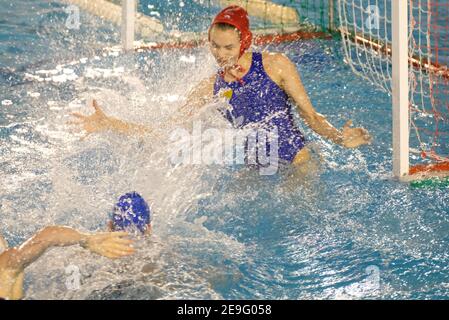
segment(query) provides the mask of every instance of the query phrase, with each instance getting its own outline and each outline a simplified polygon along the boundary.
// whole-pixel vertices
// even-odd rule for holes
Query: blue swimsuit
[[[288,96],[267,74],[264,69],[262,61],[262,53],[255,51],[252,55],[252,63],[249,71],[241,80],[228,83],[224,80],[222,76],[217,75],[214,87],[214,96],[223,90],[232,90],[232,96],[229,102],[233,109],[225,111],[225,116],[236,128],[241,128],[250,124],[256,124],[262,128],[270,129],[277,126],[278,134],[278,154],[279,158],[291,163],[298,152],[304,147],[305,141],[304,136],[294,123]]]

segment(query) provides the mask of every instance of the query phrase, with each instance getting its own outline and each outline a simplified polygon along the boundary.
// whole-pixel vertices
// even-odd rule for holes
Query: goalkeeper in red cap
[[[295,65],[284,54],[265,52],[250,52],[252,38],[247,11],[238,6],[231,6],[222,10],[214,19],[209,29],[208,38],[211,52],[219,65],[218,73],[202,81],[192,92],[183,110],[189,114],[205,105],[219,94],[226,96],[231,107],[224,112],[225,117],[238,129],[256,125],[268,129],[276,129],[278,136],[277,146],[278,158],[296,165],[307,163],[310,158],[310,153],[303,135],[293,120],[290,101],[296,105],[300,115],[309,127],[320,135],[339,145],[349,148],[354,148],[370,143],[371,137],[364,128],[351,128],[351,121],[347,122],[340,131],[328,122],[325,117],[315,111],[304,88]],[[75,113],[87,134],[98,131],[111,129],[123,133],[144,133],[153,131],[147,127],[128,123],[105,115],[94,100],[95,114],[88,116]]]

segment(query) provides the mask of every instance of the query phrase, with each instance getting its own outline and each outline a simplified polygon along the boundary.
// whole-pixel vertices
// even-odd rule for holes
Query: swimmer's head
[[[146,201],[136,192],[132,192],[121,196],[116,204],[115,204],[111,219],[110,226],[113,231],[130,231],[137,230],[143,234],[148,234],[151,230],[151,214],[150,209]]]
[[[211,51],[214,56],[221,67],[235,64],[242,55],[246,51],[250,48],[252,40],[252,34],[250,30],[248,14],[244,9],[238,6],[229,6],[221,11],[214,19],[209,29],[209,40]]]

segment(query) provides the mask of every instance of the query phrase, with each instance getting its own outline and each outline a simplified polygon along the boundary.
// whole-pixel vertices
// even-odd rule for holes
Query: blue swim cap
[[[114,211],[112,215],[112,219],[113,229],[116,231],[121,231],[129,229],[133,227],[137,228],[140,232],[145,233],[148,225],[151,221],[151,214],[150,209],[148,205],[144,199],[136,192],[132,192],[124,195],[120,197],[118,201],[114,207]]]

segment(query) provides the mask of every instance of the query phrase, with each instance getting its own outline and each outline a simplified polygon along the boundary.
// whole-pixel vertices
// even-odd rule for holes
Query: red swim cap
[[[231,25],[237,28],[240,32],[241,37],[240,42],[240,53],[239,57],[241,57],[246,50],[250,48],[252,40],[252,34],[250,30],[248,14],[244,8],[234,5],[227,7],[217,14],[212,23],[209,29],[209,42],[210,40],[210,32],[213,26],[218,23],[223,23]]]

